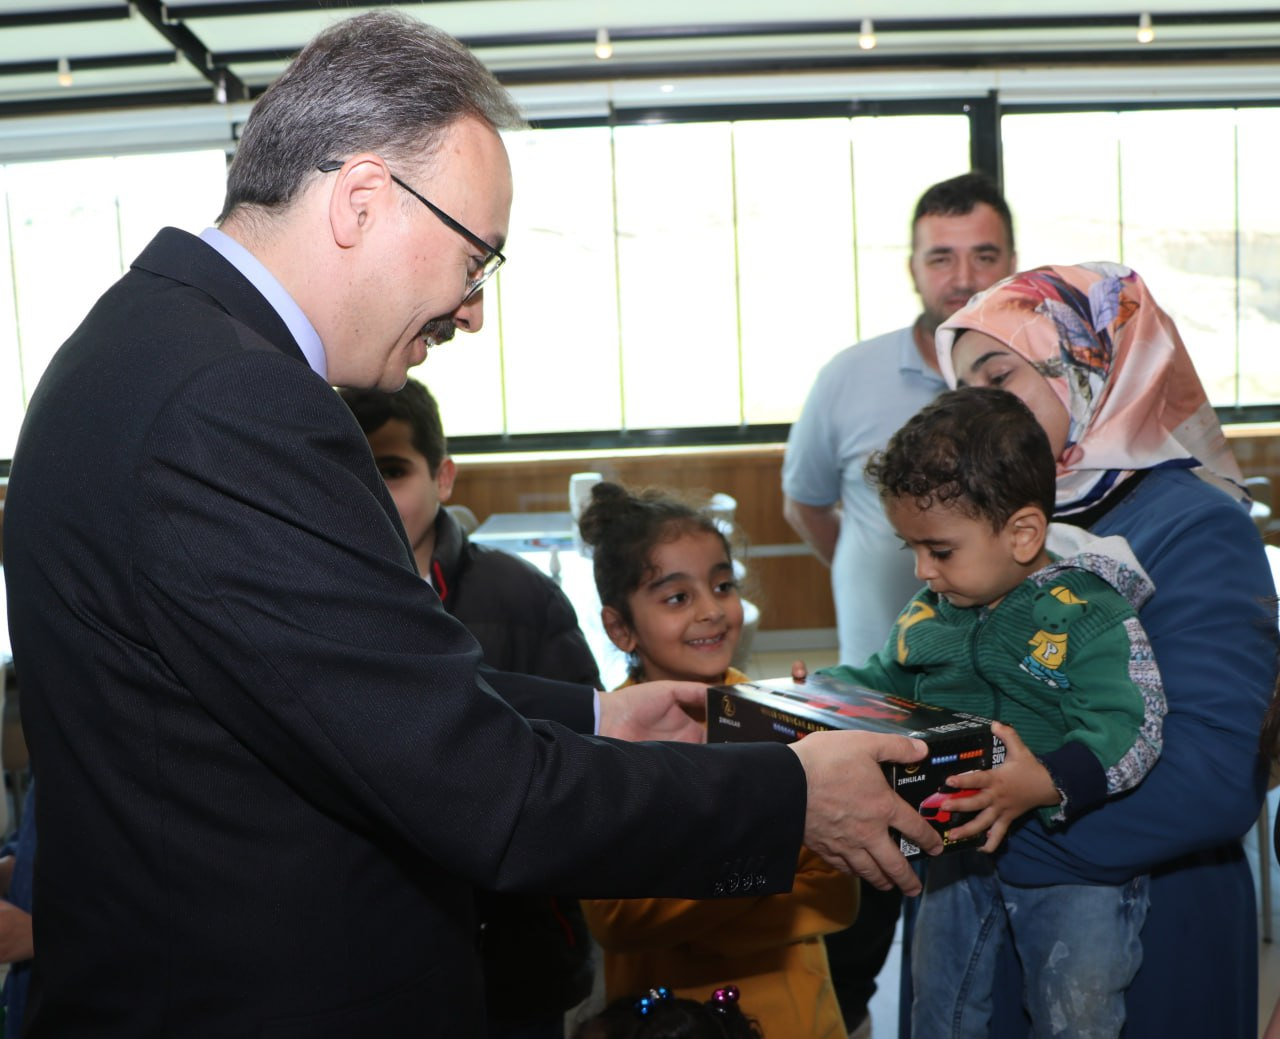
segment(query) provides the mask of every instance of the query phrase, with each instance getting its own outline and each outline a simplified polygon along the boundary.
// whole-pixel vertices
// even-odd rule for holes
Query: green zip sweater
[[[838,666],[824,672],[840,679],[939,706],[999,720],[1014,727],[1027,746],[1044,762],[1064,796],[1062,805],[1041,811],[1046,823],[1061,823],[1140,781],[1158,758],[1165,705],[1162,684],[1150,645],[1134,611],[1153,591],[1147,576],[1123,560],[1094,549],[1052,563],[1026,579],[994,607],[958,608],[925,588],[899,614],[887,644],[862,667]]]

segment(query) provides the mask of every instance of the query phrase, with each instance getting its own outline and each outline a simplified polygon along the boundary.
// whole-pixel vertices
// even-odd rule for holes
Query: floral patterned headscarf
[[[1082,510],[1101,501],[1133,471],[1170,466],[1187,468],[1241,500],[1247,500],[1239,469],[1175,325],[1151,296],[1139,274],[1115,263],[1087,263],[1074,266],[1047,266],[1016,274],[980,293],[939,328],[936,339],[940,369],[949,386],[957,384],[950,351],[961,329],[985,332],[1025,359],[1044,377],[1071,417],[1067,445],[1058,462],[1057,501],[1059,515]]]

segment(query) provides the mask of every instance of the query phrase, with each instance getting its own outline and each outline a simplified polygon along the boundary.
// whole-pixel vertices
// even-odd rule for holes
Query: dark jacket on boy
[[[523,559],[502,550],[473,544],[445,507],[440,509],[435,524],[436,533],[431,565],[431,580],[446,610],[464,624],[481,646],[485,663],[498,670],[538,676],[600,688],[598,667],[580,627],[573,607],[559,586],[548,576]]]
[[[447,611],[464,624],[481,645],[485,662],[498,669],[599,687],[598,668],[577,621],[572,605],[556,583],[530,563],[502,550],[474,544],[446,508],[440,508],[436,520],[430,577]],[[506,1028],[553,1019],[586,998],[594,984],[590,938],[578,901],[572,897],[508,895],[478,890],[477,899],[486,1000],[491,1032],[499,1034]]]

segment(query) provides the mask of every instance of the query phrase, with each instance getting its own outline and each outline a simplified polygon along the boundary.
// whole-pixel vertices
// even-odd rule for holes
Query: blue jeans
[[[997,951],[1009,939],[1024,967],[1024,997],[1035,1037],[1073,1037],[1087,1039],[1118,1036],[1125,1021],[1124,994],[1142,960],[1140,934],[1148,908],[1148,876],[1140,876],[1121,886],[1065,885],[1022,887],[1002,882],[989,855],[970,851],[948,853],[929,861],[912,942],[912,1035],[934,1039],[984,1039],[988,1036]]]

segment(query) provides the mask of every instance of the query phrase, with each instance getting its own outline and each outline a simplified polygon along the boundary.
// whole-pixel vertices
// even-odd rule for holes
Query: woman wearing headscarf
[[[1174,1036],[1257,1036],[1257,919],[1252,876],[1239,839],[1257,819],[1267,780],[1257,738],[1277,669],[1274,584],[1235,461],[1178,332],[1134,271],[1117,264],[1086,264],[1021,272],[981,293],[938,330],[939,366],[949,385],[995,385],[1022,397],[1043,425],[1058,456],[1057,520],[1100,536],[1123,535],[1157,589],[1140,613],[1164,681],[1168,702],[1162,756],[1141,786],[1053,833],[1029,818],[1022,840],[1002,850],[1000,872],[1012,884],[1065,883],[1064,863],[1079,862],[1121,878],[1150,871],[1150,907],[1142,936],[1144,960],[1126,998],[1126,1039]],[[1025,1035],[1014,985],[1001,992],[995,1036]]]

